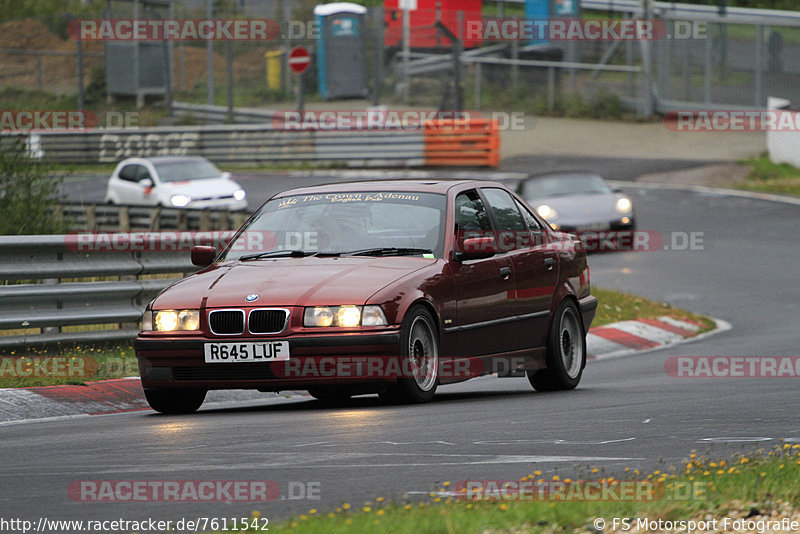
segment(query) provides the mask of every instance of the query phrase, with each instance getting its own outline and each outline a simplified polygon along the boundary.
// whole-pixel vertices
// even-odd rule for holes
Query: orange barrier
[[[483,119],[427,120],[424,126],[424,161],[426,166],[477,166],[498,167],[500,156],[499,148],[500,142],[498,121]]]

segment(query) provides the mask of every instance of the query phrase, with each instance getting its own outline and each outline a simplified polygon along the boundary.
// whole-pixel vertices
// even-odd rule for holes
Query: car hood
[[[550,221],[562,224],[576,224],[596,222],[606,222],[623,216],[615,210],[616,201],[624,195],[617,193],[604,193],[600,194],[575,195],[529,199],[528,203],[535,208],[545,203],[558,213],[558,217]]]
[[[215,178],[211,179],[193,180],[173,182],[162,182],[161,187],[166,192],[173,194],[182,194],[187,195],[195,199],[203,199],[201,198],[232,196],[235,191],[242,188],[239,184],[232,180],[223,178]]]
[[[154,309],[190,309],[204,306],[208,308],[254,306],[302,306],[352,304],[363,304],[376,292],[395,281],[429,265],[435,260],[416,257],[390,257],[376,258],[362,257],[324,258],[309,257],[305,258],[283,258],[224,263],[186,278],[172,285],[155,300]],[[245,296],[258,293],[259,297],[255,302],[246,302]]]

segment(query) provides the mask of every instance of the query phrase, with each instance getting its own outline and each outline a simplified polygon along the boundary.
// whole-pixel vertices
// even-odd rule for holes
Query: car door
[[[137,183],[140,188],[140,203],[143,203],[147,205],[158,205],[160,200],[159,195],[159,182],[151,173],[147,167],[143,165],[139,165],[137,171]],[[149,186],[141,184],[143,180],[149,180],[153,185]]]
[[[513,330],[505,320],[514,315],[514,301],[512,297],[514,286],[512,263],[508,255],[500,253],[488,258],[458,261],[452,260],[450,266],[454,279],[456,291],[456,318],[453,325],[444,325],[446,329],[457,333],[458,356],[471,356],[504,352],[512,346],[510,335]],[[464,237],[472,237],[493,235],[494,229],[484,202],[477,190],[473,189],[457,194],[454,204],[455,214],[456,250],[463,250]]]
[[[115,183],[115,187],[118,199],[120,204],[135,204],[139,205],[143,203],[142,192],[142,187],[138,182],[139,169],[143,167],[138,164],[127,164],[118,172],[118,179]]]
[[[528,211],[526,207],[505,190],[498,188],[483,188],[482,192],[490,206],[498,227],[498,238],[501,248],[507,250],[512,263],[514,274],[514,286],[515,312],[518,318],[516,331],[513,338],[516,342],[513,349],[525,349],[544,345],[551,301],[558,275],[558,267],[555,252],[549,249],[544,240],[544,231],[534,216]]]

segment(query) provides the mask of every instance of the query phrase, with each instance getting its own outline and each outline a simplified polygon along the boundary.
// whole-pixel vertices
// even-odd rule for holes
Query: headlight
[[[191,202],[191,197],[184,195],[173,195],[170,199],[170,203],[175,207],[183,207],[187,205]]]
[[[326,327],[333,326],[344,327],[373,326],[386,326],[388,323],[384,314],[380,306],[374,305],[365,306],[347,305],[340,306],[321,306],[306,308],[304,312],[304,319],[303,323],[305,327]]]
[[[554,219],[558,217],[558,213],[552,208],[549,205],[543,204],[537,207],[537,213],[542,217],[546,219]]]
[[[148,310],[144,314],[142,321],[142,330],[152,330],[165,332],[174,331],[195,331],[199,329],[199,310],[164,310],[152,311]]]
[[[620,213],[629,213],[632,208],[632,203],[630,199],[626,197],[622,197],[617,200],[615,206],[615,210]]]
[[[242,189],[237,189],[239,190],[234,191],[233,196],[235,200],[239,201],[243,200],[246,196],[246,192]]]

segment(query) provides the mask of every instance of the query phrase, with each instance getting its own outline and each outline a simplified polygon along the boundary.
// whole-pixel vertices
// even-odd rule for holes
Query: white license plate
[[[601,231],[610,229],[610,224],[606,223],[592,223],[588,224],[579,226],[581,231]]]
[[[264,341],[262,342],[243,342],[205,343],[204,347],[205,363],[252,363],[290,360],[289,341]]]

